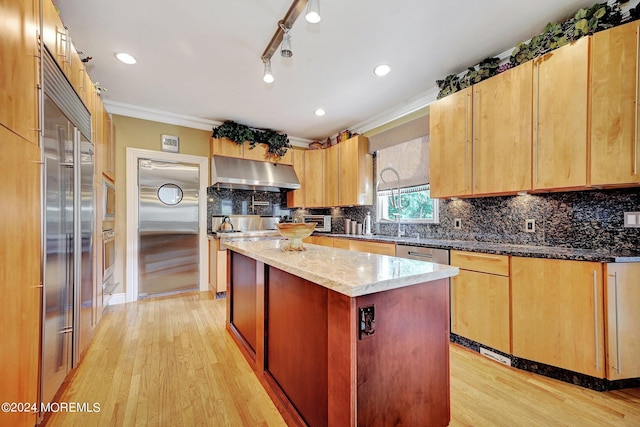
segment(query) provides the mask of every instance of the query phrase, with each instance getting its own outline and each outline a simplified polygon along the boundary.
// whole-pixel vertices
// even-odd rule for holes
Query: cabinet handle
[[[534,97],[535,101],[535,106],[534,110],[535,114],[534,123],[534,161],[534,182],[538,184],[539,178],[538,168],[539,160],[538,162],[539,142],[539,63],[536,62],[534,65],[535,69],[536,87],[536,92]]]
[[[469,123],[469,104],[471,95],[468,90],[465,106],[465,189],[469,189],[468,165],[469,165]]]
[[[638,91],[640,68],[640,27],[636,28],[637,43],[636,48],[636,59],[635,102],[635,111],[634,120],[635,124],[634,137],[634,160],[633,173],[634,175],[638,173],[638,100]]]
[[[478,142],[477,123],[477,116],[479,112],[479,108],[478,108],[480,96],[478,91],[476,90],[473,96],[472,126],[473,137],[472,144],[471,169],[471,182],[474,190],[477,186],[475,176],[476,150],[476,146]]]
[[[454,279],[452,276],[450,279],[450,300],[451,298],[450,304],[451,309],[450,311],[452,328],[453,327],[457,325],[456,321],[455,312],[455,292]]]
[[[617,365],[615,368],[619,374],[621,373],[620,350],[620,330],[619,326],[620,320],[620,312],[619,295],[619,291],[618,272],[615,272],[614,275],[615,299],[615,309],[616,317],[615,321],[616,329],[616,355]]]
[[[599,323],[598,320],[598,315],[597,292],[597,271],[593,270],[593,280],[594,312],[594,325],[595,347],[595,365],[596,371],[599,370],[600,365],[599,356],[599,350],[598,337],[599,339],[598,328]]]

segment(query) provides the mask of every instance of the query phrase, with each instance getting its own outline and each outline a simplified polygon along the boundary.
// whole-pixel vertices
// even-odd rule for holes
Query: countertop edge
[[[336,251],[361,256],[363,262],[371,257],[381,257],[390,258],[392,263],[396,259],[400,270],[402,263],[418,262],[432,265],[435,270],[416,274],[409,274],[397,277],[374,281],[364,281],[354,286],[346,281],[342,281],[320,273],[310,268],[305,268],[298,265],[288,264],[257,251],[245,248],[241,244],[242,242],[231,242],[224,242],[228,249],[249,257],[255,260],[271,266],[350,297],[356,297],[418,284],[451,277],[459,273],[458,267],[392,257],[384,255],[369,254],[340,249],[308,244],[309,249],[325,251]],[[295,256],[296,252],[290,252],[289,256]],[[302,257],[303,252],[298,252]]]

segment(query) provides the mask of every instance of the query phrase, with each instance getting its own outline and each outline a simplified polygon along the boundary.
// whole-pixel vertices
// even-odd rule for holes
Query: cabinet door
[[[6,0],[0,0],[0,28],[2,28],[2,37],[0,43],[0,124],[11,130],[32,143],[38,145],[38,95],[37,88],[38,72],[37,19],[36,15],[38,8],[35,2],[31,0],[16,1]]]
[[[587,182],[587,123],[588,101],[589,51],[590,37],[583,37],[574,43],[555,50],[534,61],[534,138],[533,189],[555,189],[585,187]]]
[[[305,151],[301,149],[290,149],[292,157],[293,168],[300,182],[301,187],[297,190],[292,190],[287,192],[287,208],[300,207],[304,207],[305,205]]]
[[[68,62],[67,60],[70,43],[67,30],[64,26],[56,8],[51,0],[43,0],[43,32],[42,34],[43,42],[62,70],[66,72],[68,67]]]
[[[325,150],[325,161],[324,174],[325,186],[324,205],[328,207],[334,207],[339,205],[339,198],[342,184],[339,180],[340,161],[339,156],[339,145],[336,145]]]
[[[210,148],[211,156],[216,155],[222,156],[239,158],[243,158],[243,145],[236,144],[236,143],[226,138],[210,138]]]
[[[592,39],[591,84],[591,128],[590,185],[614,185],[640,182],[640,153],[638,129],[639,110],[638,105],[639,89],[638,72],[640,56],[640,24],[634,22],[596,33]]]
[[[640,312],[638,308],[640,304],[640,263],[619,263],[615,264],[606,264],[606,288],[605,292],[607,325],[607,378],[614,380],[640,377]]]
[[[372,155],[368,154],[368,138],[358,135],[347,140],[338,145],[340,162],[339,163],[340,168],[339,172],[340,176],[339,182],[340,186],[339,203],[340,206],[360,205],[373,205],[373,160]]]
[[[506,353],[510,353],[509,282],[509,277],[495,275],[464,270],[461,269],[459,275],[451,279],[451,328],[452,332]]]
[[[305,171],[304,175],[305,185],[305,197],[306,207],[321,207],[326,206],[324,203],[324,184],[325,154],[326,150],[307,150],[305,153]]]
[[[267,146],[264,144],[256,144],[252,149],[248,142],[245,142],[243,149],[243,158],[246,159],[260,161],[268,161],[269,159],[267,155]]]
[[[605,370],[604,347],[602,267],[600,263],[575,261],[512,257],[511,262],[512,294],[512,341],[513,355],[530,360],[539,362],[596,377],[603,378]]]
[[[112,122],[110,117],[106,110],[103,109],[102,127],[103,149],[104,149],[103,156],[103,173],[108,176],[111,180],[115,181],[115,164],[114,160],[115,154],[115,141],[112,134]]]
[[[3,297],[0,302],[0,346],[2,355],[0,397],[0,402],[38,402],[37,390],[39,363],[41,284],[40,265],[41,243],[40,225],[41,199],[40,188],[41,154],[38,146],[12,132],[0,124],[0,173],[4,182],[0,186],[0,197],[3,202],[0,211],[0,258],[3,264],[0,292]],[[14,413],[2,411],[0,415],[0,426],[32,426],[36,424],[35,413],[29,411]]]
[[[467,195],[471,195],[472,189],[472,172],[471,168],[472,150],[471,136],[472,132],[472,89],[468,88],[430,104],[430,185],[431,197],[438,198]]]
[[[530,61],[473,86],[473,127],[474,131],[473,152],[473,194],[481,195],[507,193],[530,190],[531,182],[532,104],[532,87],[533,83],[532,62]]]

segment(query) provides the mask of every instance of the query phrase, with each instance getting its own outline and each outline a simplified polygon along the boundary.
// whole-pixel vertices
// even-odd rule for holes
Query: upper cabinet
[[[54,4],[49,0],[43,0],[43,31],[42,36],[44,44],[59,65],[63,71],[67,72],[67,65],[70,61],[70,40],[68,32],[63,23]]]
[[[433,103],[430,106],[430,191],[431,197],[438,198],[472,195],[471,171],[472,107],[472,88],[467,88]]]
[[[306,150],[304,153],[304,160],[305,166],[304,177],[300,180],[304,180],[305,196],[305,203],[304,207],[325,207],[324,200],[325,182],[324,178],[325,170],[325,154],[327,150]]]
[[[340,184],[340,148],[341,144],[325,149],[324,180],[324,184],[325,188],[323,206],[338,206],[340,203],[340,195],[341,191]],[[312,164],[311,167],[315,167]]]
[[[594,34],[592,39],[591,84],[591,125],[590,129],[591,141],[590,165],[591,169],[590,184],[596,186],[607,185],[640,184],[640,153],[638,129],[639,111],[638,105],[639,89],[638,71],[640,56],[640,25],[637,21]]]
[[[368,154],[368,139],[359,135],[351,138],[337,145],[339,152],[339,188],[340,192],[338,205],[342,206],[359,205],[373,205],[373,160],[372,155]]]
[[[291,208],[294,207],[305,207],[305,179],[304,175],[305,171],[305,150],[301,149],[292,149],[291,151],[294,170],[300,182],[301,186],[299,190],[292,190],[287,192],[287,207]]]
[[[531,184],[532,77],[532,64],[529,62],[431,104],[430,109],[430,173],[432,197],[446,197],[511,193],[530,190]]]
[[[267,152],[267,146],[264,144],[256,144],[252,149],[249,143],[237,144],[233,141],[226,138],[210,138],[210,155],[215,155],[261,161],[267,161],[291,165],[293,164],[293,156],[292,149],[288,149],[285,155],[279,158],[277,158]]]
[[[0,9],[2,13],[0,20],[0,25],[3,29],[0,53],[0,124],[4,126],[34,144],[38,144],[38,90],[37,86],[38,76],[38,28],[39,2],[34,0],[16,1],[0,0]]]
[[[531,153],[532,131],[532,91],[533,79],[531,61],[521,65],[475,85],[473,89],[473,131],[472,170],[473,194],[484,195],[525,191],[531,189]]]
[[[588,144],[587,125],[589,70],[589,49],[590,37],[583,37],[574,43],[562,47],[534,60],[534,132],[533,155],[533,189],[555,189],[584,188],[587,183],[587,150]]]

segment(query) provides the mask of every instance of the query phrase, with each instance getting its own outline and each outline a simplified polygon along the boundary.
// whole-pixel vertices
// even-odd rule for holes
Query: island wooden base
[[[449,425],[449,293],[448,280],[444,279],[352,298],[229,250],[229,285],[227,297],[227,328],[289,425],[330,426],[370,426],[415,425],[444,426]],[[375,309],[375,332],[371,335],[360,338],[359,308],[371,306]]]

